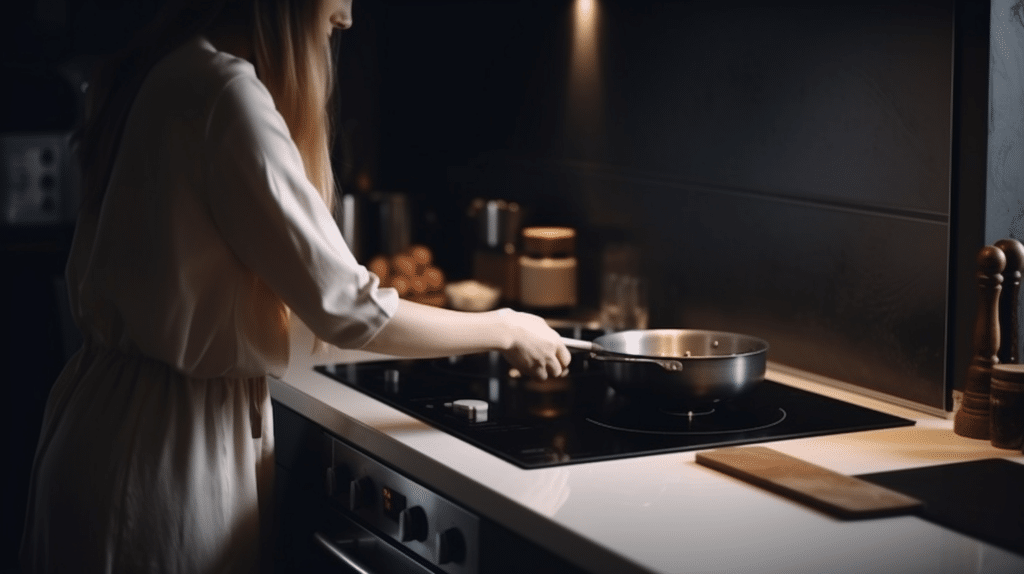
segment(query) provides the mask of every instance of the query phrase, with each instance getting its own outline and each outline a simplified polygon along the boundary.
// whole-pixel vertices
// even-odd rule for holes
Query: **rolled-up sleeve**
[[[253,74],[242,74],[231,79],[217,99],[210,114],[204,145],[205,200],[218,231],[243,265],[250,269],[323,340],[340,347],[358,348],[371,339],[396,311],[399,297],[393,289],[379,287],[379,279],[356,261],[318,192],[306,176],[300,154],[267,89]]]

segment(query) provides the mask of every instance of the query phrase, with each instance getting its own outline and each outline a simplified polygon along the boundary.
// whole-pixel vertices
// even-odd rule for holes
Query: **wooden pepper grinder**
[[[1002,273],[1003,279],[1002,295],[999,300],[999,320],[1001,335],[1001,343],[997,354],[1000,364],[1015,364],[1020,362],[1019,351],[1019,343],[1020,329],[1018,313],[1019,296],[1024,266],[1024,244],[1014,239],[1004,239],[993,244],[1005,254],[1006,264]]]
[[[994,246],[985,246],[979,253],[977,278],[980,291],[980,299],[973,339],[974,355],[968,367],[967,372],[963,401],[954,418],[954,432],[964,437],[989,440],[990,435],[990,403],[989,398],[992,368],[998,361],[997,354],[1000,342],[998,303],[1003,278],[1001,274],[1006,265],[1006,258],[1002,250]]]
[[[1014,239],[1004,239],[993,244],[1003,252],[1006,258],[1006,265],[1002,273],[1003,281],[1002,293],[999,300],[999,320],[1001,335],[1001,343],[997,355],[999,364],[993,367],[990,391],[990,440],[994,447],[1007,449],[1020,450],[1024,444],[1024,365],[1020,364],[1018,307],[1024,257],[1024,245]]]

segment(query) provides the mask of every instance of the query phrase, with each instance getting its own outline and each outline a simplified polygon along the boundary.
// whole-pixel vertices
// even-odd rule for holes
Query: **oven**
[[[475,574],[479,573],[480,521],[478,516],[434,491],[392,469],[372,456],[325,432],[323,442],[325,478],[324,484],[329,506],[335,511],[328,529],[314,534],[315,543],[329,556],[358,572],[393,572],[426,573],[441,571],[447,574]]]
[[[378,457],[355,446],[285,406],[275,401],[276,477],[276,572],[384,574],[501,574],[520,572],[582,574],[575,566],[433,488],[397,470]]]

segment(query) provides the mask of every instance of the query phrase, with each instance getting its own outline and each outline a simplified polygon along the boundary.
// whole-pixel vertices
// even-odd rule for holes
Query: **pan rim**
[[[657,329],[632,329],[607,333],[594,339],[594,343],[602,347],[602,353],[628,357],[647,357],[685,361],[702,360],[706,361],[716,359],[723,360],[767,354],[770,348],[769,344],[765,339],[752,335],[730,331],[701,329],[682,329],[661,328]],[[672,334],[676,335],[690,333],[746,340],[759,348],[753,350],[735,353],[716,355],[691,355],[687,356],[669,355],[657,355],[630,353],[609,349],[601,340],[608,341],[610,337],[630,335],[635,333],[651,335],[666,334]]]

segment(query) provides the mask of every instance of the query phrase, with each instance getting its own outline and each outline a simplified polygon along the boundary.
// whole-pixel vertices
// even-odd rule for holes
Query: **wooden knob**
[[[999,248],[1003,253],[1005,257],[1005,264],[1004,275],[1009,272],[1013,272],[1020,273],[1024,267],[1024,244],[1015,239],[1002,239],[993,245]]]
[[[994,277],[1001,274],[1006,267],[1007,260],[1006,256],[1002,250],[995,246],[987,246],[981,249],[977,258],[978,270],[978,275],[979,279],[986,277]]]
[[[1024,268],[1024,244],[1015,239],[1004,239],[993,244],[1002,251],[1006,260],[1003,272],[1003,290],[999,300],[999,320],[1001,335],[1001,343],[997,354],[1000,363],[1011,364],[1020,362],[1019,349],[1020,326],[1019,321],[1019,296]]]
[[[980,294],[980,299],[974,333],[974,354],[968,367],[962,405],[954,417],[954,432],[961,436],[987,440],[990,436],[990,390],[992,367],[998,362],[997,353],[1000,343],[1000,330],[998,312],[998,301],[1003,280],[1002,273],[1006,266],[1006,257],[1001,249],[994,246],[986,246],[979,253],[977,260],[978,268],[977,277]]]

